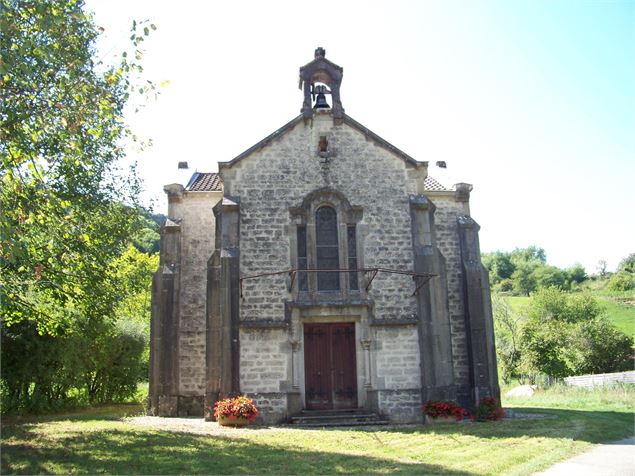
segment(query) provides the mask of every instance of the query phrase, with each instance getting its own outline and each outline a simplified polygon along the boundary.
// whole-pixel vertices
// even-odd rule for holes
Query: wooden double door
[[[357,408],[357,388],[355,327],[354,323],[317,323],[304,325],[305,396],[306,400],[306,408],[312,410]]]

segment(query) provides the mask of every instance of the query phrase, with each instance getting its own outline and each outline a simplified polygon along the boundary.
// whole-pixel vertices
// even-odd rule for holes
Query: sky
[[[177,172],[177,163],[184,160],[201,173],[217,171],[217,162],[230,160],[298,115],[303,99],[298,86],[298,68],[312,60],[315,47],[324,46],[327,58],[345,69],[340,94],[346,113],[415,159],[430,162],[429,174],[447,186],[462,181],[473,184],[471,215],[481,226],[480,241],[483,252],[535,245],[545,249],[549,263],[561,268],[581,262],[590,274],[596,271],[598,260],[605,260],[612,271],[635,247],[635,1],[538,0],[476,1],[370,1],[234,1],[86,0],[97,24],[105,29],[97,47],[104,62],[113,62],[129,42],[131,20],[148,20],[158,27],[144,43],[144,78],[161,83],[160,96],[126,118],[138,136],[152,139],[153,145],[142,152],[128,151],[145,183],[144,197],[158,213],[168,211],[162,185],[184,180]],[[446,161],[446,171],[435,167],[436,161]]]

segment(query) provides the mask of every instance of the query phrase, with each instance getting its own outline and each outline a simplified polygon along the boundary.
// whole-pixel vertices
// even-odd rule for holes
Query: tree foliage
[[[618,330],[606,319],[602,306],[588,294],[570,294],[555,288],[547,288],[538,291],[532,295],[526,319],[522,325],[520,351],[522,355],[519,372],[528,375],[544,374],[554,377],[564,377],[584,373],[603,373],[630,369],[633,340]]]
[[[154,93],[152,82],[139,83],[141,43],[154,25],[133,23],[130,47],[113,66],[96,60],[94,45],[100,31],[80,0],[1,0],[0,34],[0,135],[0,322],[2,326],[2,385],[3,409],[49,409],[75,397],[94,402],[122,399],[135,390],[147,351],[150,280],[156,259],[127,246],[147,224],[137,205],[139,182],[134,170],[121,167],[125,144],[136,139],[123,120],[124,109],[134,93]],[[154,247],[149,238],[141,241]]]
[[[620,272],[624,272],[631,273],[635,274],[635,253],[631,253],[630,255],[621,260],[618,267],[618,271]]]
[[[94,42],[100,32],[80,0],[53,0],[37,1],[3,0],[0,42],[2,57],[0,65],[1,110],[0,170],[0,299],[2,303],[2,323],[6,326],[29,320],[35,322],[39,333],[54,334],[76,315],[90,315],[99,320],[112,315],[112,310],[100,303],[109,302],[106,269],[110,261],[121,252],[126,241],[138,224],[138,216],[132,206],[135,202],[139,186],[136,175],[120,169],[124,142],[133,136],[123,122],[123,110],[140,67],[123,56],[119,64],[109,67],[95,60]],[[143,39],[143,34],[136,34],[136,24],[132,39],[135,49]]]
[[[495,291],[513,292],[520,295],[528,295],[538,289],[550,287],[555,287],[565,290],[572,290],[588,278],[584,268],[579,262],[566,269],[560,269],[546,263],[546,254],[544,249],[534,246],[524,248],[518,248],[511,252],[496,251],[491,253],[483,253],[482,258],[483,263],[489,273],[490,283]]]
[[[512,378],[518,375],[518,368],[520,361],[520,333],[522,316],[515,312],[507,302],[499,295],[494,294],[492,297],[492,303],[496,341],[496,351],[498,364],[500,371],[500,375],[504,383],[508,384]]]
[[[113,259],[106,269],[107,285],[111,290],[101,296],[109,302],[100,304],[113,310],[112,319],[97,319],[93,313],[77,312],[58,327],[56,335],[40,334],[36,322],[24,320],[7,327],[1,337],[3,396],[3,408],[7,411],[39,411],[51,409],[71,403],[98,403],[125,399],[135,393],[137,381],[148,376],[148,360],[150,293],[152,276],[158,265],[158,255],[147,255],[130,246],[122,255]]]

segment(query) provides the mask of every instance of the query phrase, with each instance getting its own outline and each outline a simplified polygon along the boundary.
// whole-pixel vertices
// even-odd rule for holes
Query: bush
[[[576,358],[572,363],[574,375],[617,372],[632,370],[632,355],[633,339],[616,328],[604,316],[588,322],[579,324],[573,332],[573,339],[572,348],[576,350]]]
[[[63,334],[57,337],[39,334],[35,323],[31,321],[25,321],[2,329],[1,349],[2,365],[2,413],[40,413],[71,406],[76,403],[77,396],[71,397],[70,390],[79,384],[76,353],[69,337]]]
[[[86,356],[82,370],[84,387],[91,403],[104,403],[116,401],[122,401],[134,395],[137,390],[137,384],[143,364],[142,358],[146,342],[143,325],[132,321],[117,321],[111,329],[107,329],[102,333],[87,332],[78,344],[86,350]]]
[[[621,271],[613,275],[612,275],[608,282],[607,286],[608,290],[621,292],[625,291],[629,291],[635,288],[635,274],[623,271]]]
[[[103,403],[124,400],[136,394],[145,343],[143,326],[132,321],[109,324],[84,323],[78,328],[61,330],[57,336],[39,334],[35,323],[27,321],[3,328],[2,337],[2,413],[38,413],[61,409],[85,403]]]
[[[599,303],[587,294],[568,294],[554,288],[538,291],[532,296],[527,320],[522,327],[520,343],[521,360],[520,373],[531,376],[541,373],[558,378],[579,374],[612,372],[626,369],[632,366],[630,358],[633,340],[614,327],[602,314],[603,310]]]
[[[497,295],[492,295],[492,302],[494,327],[496,338],[496,352],[499,369],[499,374],[505,384],[509,383],[512,378],[518,375],[517,370],[520,358],[519,344],[520,338],[520,321],[521,317],[513,311],[511,307],[504,299]]]
[[[481,399],[476,409],[473,419],[477,421],[494,421],[502,419],[504,416],[504,411],[499,402],[496,398],[492,397],[486,397]]]
[[[503,292],[511,292],[513,289],[513,282],[511,279],[507,278],[502,280],[496,285],[495,285],[498,291]]]

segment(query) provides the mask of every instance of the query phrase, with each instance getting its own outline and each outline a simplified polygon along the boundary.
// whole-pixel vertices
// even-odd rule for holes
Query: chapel
[[[478,225],[469,215],[470,183],[442,184],[428,174],[429,163],[411,157],[345,113],[340,93],[344,69],[326,58],[324,48],[316,48],[313,60],[300,68],[301,114],[232,160],[218,163],[218,173],[194,172],[188,182],[165,185],[168,202],[167,218],[161,230],[160,266],[153,279],[150,370],[150,404],[152,413],[163,416],[203,416],[210,420],[214,402],[229,395],[246,394],[257,403],[263,424],[286,422],[303,411],[364,409],[394,423],[421,422],[421,403],[430,400],[453,400],[470,409],[483,397],[499,397],[489,283],[480,259]]]

